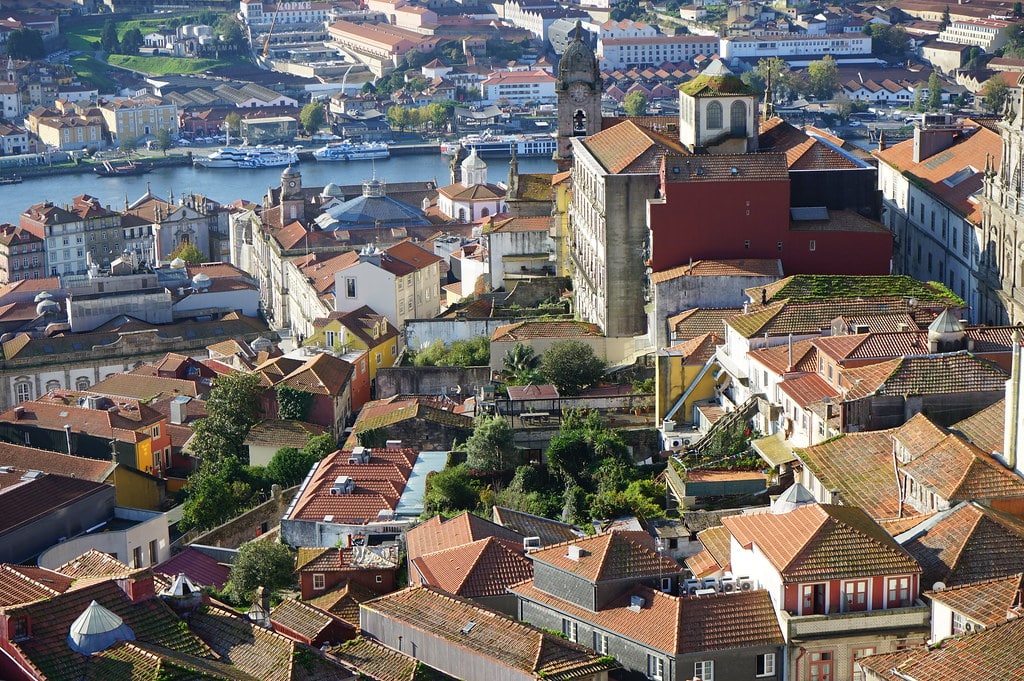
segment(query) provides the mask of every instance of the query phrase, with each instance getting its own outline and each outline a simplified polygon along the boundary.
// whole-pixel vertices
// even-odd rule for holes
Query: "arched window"
[[[61,386],[60,382],[56,380],[50,380],[45,384],[45,388],[46,392],[54,391],[55,390],[59,390]]]
[[[722,120],[723,112],[721,104],[718,102],[711,102],[707,107],[707,129],[718,129],[722,128]]]
[[[82,376],[77,378],[75,384],[76,391],[77,390],[83,391],[86,390],[90,387],[90,380],[86,377]]]
[[[745,102],[741,101],[735,101],[730,108],[730,120],[731,136],[745,138],[747,134],[746,124],[747,110]]]
[[[466,220],[466,212],[464,208],[460,208],[458,218],[460,222],[465,222]]]
[[[32,399],[32,392],[31,383],[26,380],[15,384],[16,403],[21,403]]]
[[[488,208],[484,207],[481,211],[481,217],[487,217],[490,213]]]

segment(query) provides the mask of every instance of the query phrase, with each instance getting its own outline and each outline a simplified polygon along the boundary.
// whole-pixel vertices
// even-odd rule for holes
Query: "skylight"
[[[969,165],[943,180],[943,183],[950,187],[954,187],[978,173],[980,171]]]

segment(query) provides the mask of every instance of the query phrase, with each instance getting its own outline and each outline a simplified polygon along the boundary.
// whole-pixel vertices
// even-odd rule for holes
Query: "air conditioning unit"
[[[587,555],[586,550],[581,547],[577,545],[571,545],[567,547],[567,558],[574,561],[579,561],[583,556]]]
[[[965,622],[964,627],[964,631],[969,632],[973,631],[974,627],[973,623],[969,622]]]
[[[523,537],[523,547],[525,551],[529,552],[541,548],[541,542],[540,537],[534,536],[529,537]]]
[[[685,592],[689,592],[690,589],[697,589],[701,588],[701,583],[699,579],[685,579],[682,584],[682,590]]]
[[[741,578],[738,580],[739,590],[742,591],[749,591],[754,590],[754,581],[749,578]]]
[[[630,596],[630,602],[629,609],[637,612],[644,607],[646,603],[646,599],[643,597],[635,595]]]
[[[736,591],[736,585],[735,581],[731,578],[723,578],[720,583],[720,590],[725,593],[730,593]]]
[[[708,577],[701,580],[701,585],[702,589],[713,589],[718,590],[718,582],[717,578],[712,577]]]

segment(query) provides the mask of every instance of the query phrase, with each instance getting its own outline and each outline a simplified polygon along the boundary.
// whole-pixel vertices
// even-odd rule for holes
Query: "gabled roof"
[[[660,283],[685,276],[732,277],[780,277],[782,272],[781,261],[777,259],[736,259],[732,260],[699,260],[692,263],[657,272],[651,273],[651,282]]]
[[[894,396],[968,393],[975,392],[1003,392],[1008,376],[999,366],[965,351],[942,355],[910,356],[861,368],[848,369],[844,371],[844,384],[848,381],[855,386],[846,393],[846,400],[859,399],[873,395]]]
[[[359,607],[361,603],[377,598],[380,595],[352,581],[344,581],[332,589],[318,596],[307,601],[319,609],[329,612],[344,621],[358,628],[359,624]]]
[[[1024,678],[1024,619],[1017,618],[975,633],[944,640],[940,646],[913,648],[886,654],[868,656],[859,660],[860,665],[886,681],[912,679],[916,681],[947,681],[951,679],[969,679],[973,681],[1003,681],[1009,679]]]
[[[806,133],[780,118],[776,117],[762,122],[759,127],[758,142],[760,149],[785,153],[787,166],[790,170],[842,170],[866,168],[865,164],[858,162],[817,138]]]
[[[941,442],[902,467],[903,472],[920,484],[934,489],[942,498],[952,502],[988,499],[1001,497],[1024,496],[1024,480],[997,461],[990,455],[953,434],[949,434]]]
[[[263,681],[335,681],[342,672],[341,666],[317,654],[299,655],[298,650],[309,650],[282,635],[264,628],[233,612],[217,606],[202,606],[192,617],[190,623],[191,629],[204,639],[217,654],[231,661],[235,667]]]
[[[314,641],[327,629],[333,624],[342,620],[334,615],[310,604],[291,598],[287,598],[271,611],[271,622],[308,639]]]
[[[382,428],[406,421],[416,419],[444,426],[469,430],[473,428],[473,420],[469,417],[422,403],[417,398],[403,399],[390,398],[366,403],[361,410],[353,427],[353,432],[357,433],[378,428]]]
[[[84,553],[59,567],[57,571],[66,576],[75,579],[86,577],[121,577],[132,572],[133,568],[110,555],[95,549],[89,549]]]
[[[440,516],[435,516],[409,530],[406,535],[407,553],[410,560],[432,553],[464,545],[490,537],[494,537],[522,545],[523,536],[515,531],[497,524],[467,511],[448,520]]]
[[[941,284],[920,282],[906,275],[793,275],[763,287],[754,287],[745,292],[754,300],[760,300],[762,288],[766,291],[767,302],[786,300],[793,302],[811,302],[831,300],[836,298],[886,300],[905,298],[913,298],[919,303],[932,302],[961,307],[965,303]]]
[[[208,586],[222,591],[230,576],[230,568],[208,555],[192,547],[187,547],[181,552],[176,554],[167,560],[153,567],[154,572],[173,578],[179,574],[184,574],[194,583],[199,586]]]
[[[723,320],[742,313],[742,308],[693,308],[668,318],[668,324],[673,336],[678,339],[692,339],[707,333],[715,333],[720,334],[724,333]]]
[[[374,681],[415,681],[420,664],[415,658],[406,655],[373,640],[360,637],[331,648],[329,653],[346,665],[357,671],[361,677]]]
[[[117,465],[113,462],[74,456],[5,442],[0,444],[0,466],[10,466],[19,471],[38,470],[44,472],[96,482],[106,482]]]
[[[512,587],[512,592],[521,598],[542,604],[581,621],[593,623],[597,628],[623,636],[670,655],[680,655],[748,647],[781,645],[783,641],[776,616],[767,591],[757,590],[701,597],[676,597],[639,584],[631,588],[596,613],[542,591],[531,580]],[[639,610],[630,607],[634,596],[644,600]]]
[[[478,598],[504,595],[511,585],[533,577],[533,564],[525,555],[522,543],[492,537],[417,557],[411,561],[413,568],[419,575],[423,584],[436,587],[465,598]]]
[[[917,573],[921,569],[902,547],[861,509],[850,506],[809,504],[782,514],[760,514],[723,517],[723,523],[742,547],[750,549],[755,543],[786,583],[868,576]]]
[[[639,579],[683,572],[681,566],[672,559],[657,554],[650,535],[642,531],[614,531],[547,546],[531,553],[530,557],[535,561],[541,562],[595,583],[630,578]],[[578,546],[584,551],[578,561],[569,557],[569,546]]]
[[[582,141],[583,146],[593,155],[606,171],[612,174],[653,174],[659,171],[663,155],[667,152],[682,154],[688,153],[678,141],[667,135],[663,135],[637,125],[633,121],[627,120],[606,128]]]
[[[824,442],[797,451],[799,458],[825,489],[839,490],[843,503],[863,509],[871,517],[877,520],[895,518],[901,516],[900,487],[894,468],[890,431],[872,431],[844,434]],[[912,509],[903,506],[902,512],[914,515]]]
[[[1024,521],[977,504],[966,502],[949,510],[939,513],[897,537],[906,550],[920,563],[923,569],[921,585],[929,586],[939,581],[951,586],[1017,574],[1021,567],[1020,557],[1024,554]]]
[[[705,529],[696,535],[704,548],[697,554],[685,560],[687,567],[699,578],[721,570],[729,570],[731,562],[731,534],[725,526],[721,525]]]
[[[988,627],[1007,621],[1009,612],[1021,606],[1021,591],[1024,586],[1024,574],[1019,573],[1007,577],[981,581],[947,588],[940,591],[930,591],[926,593],[932,600],[943,604],[973,621]]]
[[[523,537],[538,537],[542,546],[569,541],[578,536],[581,531],[568,524],[516,510],[497,506],[493,506],[492,511],[492,516],[495,522],[502,526],[514,531]]]
[[[71,585],[71,579],[59,573],[42,568],[5,564],[0,565],[0,607],[27,603],[51,597],[67,590]]]
[[[332,396],[341,396],[353,373],[353,365],[328,353],[320,353],[315,357],[309,360],[281,379],[276,385],[285,385],[294,389],[309,393]]]
[[[127,673],[134,679],[195,679],[233,681],[256,681],[256,678],[226,663],[185,654],[157,645],[135,641],[121,641],[91,657],[85,667],[86,681],[106,681]]]
[[[618,668],[618,663],[591,650],[462,599],[448,595],[428,587],[412,587],[382,597],[365,604],[363,608],[400,622],[448,644],[457,643],[462,648],[522,672],[556,681],[580,678]]]
[[[988,407],[970,417],[952,425],[950,429],[961,434],[970,442],[986,452],[1002,452],[1004,447],[1004,429],[1006,405],[1005,399],[1000,399]]]
[[[663,350],[662,354],[669,356],[679,356],[683,358],[683,364],[701,366],[706,363],[715,355],[718,345],[722,344],[723,340],[717,332],[711,332],[669,347]]]

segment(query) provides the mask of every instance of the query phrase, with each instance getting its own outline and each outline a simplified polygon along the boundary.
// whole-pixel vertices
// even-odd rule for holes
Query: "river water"
[[[68,204],[75,195],[86,194],[96,197],[116,210],[123,209],[126,198],[130,202],[142,196],[150,185],[154,194],[166,199],[171,192],[177,197],[194,192],[222,203],[243,199],[258,203],[269,186],[280,186],[280,176],[284,168],[249,169],[210,169],[187,166],[159,168],[140,176],[104,178],[91,174],[65,175],[50,177],[26,178],[21,184],[0,186],[0,222],[17,224],[19,215],[32,204],[48,200],[58,205]],[[359,184],[375,175],[386,182],[421,181],[435,181],[443,186],[450,182],[449,157],[435,153],[393,157],[375,161],[325,162],[305,161],[296,166],[302,174],[303,186],[318,187],[331,183],[342,185]],[[555,172],[554,163],[547,157],[519,158],[520,173]],[[508,159],[494,157],[485,159],[489,166],[489,181],[494,183],[507,181]]]

